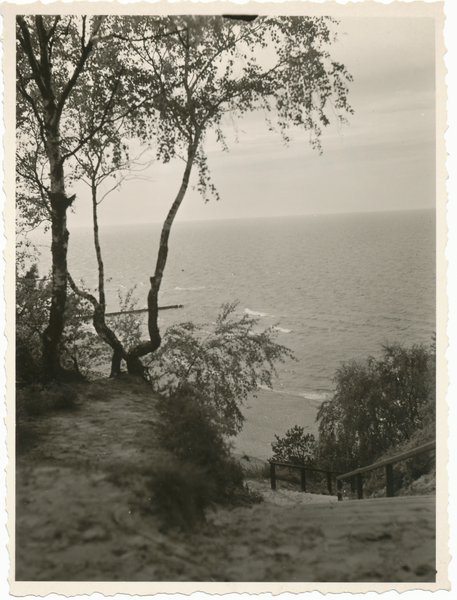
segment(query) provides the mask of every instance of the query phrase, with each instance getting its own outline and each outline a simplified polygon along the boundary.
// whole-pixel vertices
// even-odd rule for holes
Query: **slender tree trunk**
[[[31,33],[25,19],[18,15],[16,19],[19,26],[18,41],[26,56],[42,102],[42,110],[37,101],[28,93],[23,85],[19,88],[34,111],[41,129],[41,133],[50,167],[50,193],[52,243],[51,247],[52,261],[52,292],[49,322],[43,336],[43,375],[45,379],[55,379],[61,372],[59,345],[63,331],[67,289],[67,255],[69,234],[67,228],[67,211],[76,197],[66,195],[62,152],[60,134],[60,120],[66,102],[77,81],[92,50],[104,17],[95,18],[91,37],[86,45],[84,38],[81,41],[81,53],[72,75],[64,85],[59,98],[56,98],[56,87],[52,69],[52,57],[53,37],[59,18],[57,17],[52,28],[47,31],[43,16],[35,16],[35,29]],[[32,37],[36,40],[37,44],[33,44]]]
[[[111,372],[110,376],[113,377],[120,374],[121,363],[122,359],[127,361],[128,356],[122,344],[115,334],[108,326],[105,321],[105,309],[92,294],[79,289],[68,272],[68,280],[71,287],[78,296],[82,297],[91,302],[94,308],[93,319],[93,325],[100,338],[113,349],[113,355],[112,359]]]
[[[97,303],[94,306],[94,312],[93,321],[94,327],[101,338],[106,343],[113,349],[113,353],[110,378],[121,374],[121,360],[127,360],[127,354],[122,344],[113,331],[108,326],[105,321],[105,309],[101,304]]]
[[[119,352],[115,350],[113,353],[111,364],[111,368],[110,377],[111,378],[117,377],[121,375],[121,362],[123,358],[122,354]]]
[[[99,235],[98,215],[97,206],[97,190],[95,178],[92,178],[93,227],[94,243],[98,267],[99,308],[95,307],[94,318],[94,326],[97,332],[112,347],[113,351],[110,376],[112,378],[121,375],[121,364],[122,360],[127,358],[126,352],[114,332],[107,326],[105,318],[106,310],[106,299],[104,283],[104,265],[102,257]],[[96,318],[97,311],[99,313]]]
[[[106,299],[104,281],[104,267],[99,236],[97,189],[96,178],[96,173],[95,171],[91,181],[93,218],[93,225],[94,243],[96,254],[98,269],[98,278],[99,304],[94,306],[94,314],[93,323],[98,334],[110,345],[113,350],[110,377],[115,377],[121,375],[121,363],[123,359],[127,361],[127,355],[120,341],[114,333],[108,326],[105,319],[106,309]]]
[[[55,115],[51,113],[47,120],[50,124],[46,149],[50,165],[50,186],[51,224],[52,241],[51,245],[52,263],[52,292],[49,322],[43,336],[43,363],[44,375],[47,380],[57,378],[61,369],[60,360],[59,345],[64,327],[64,318],[67,290],[67,257],[69,233],[67,229],[67,209],[72,203],[75,197],[66,197],[64,171],[61,157],[60,138],[57,125],[53,122]]]
[[[179,208],[185,196],[189,183],[190,175],[197,151],[200,137],[199,132],[195,138],[189,145],[186,165],[179,191],[163,225],[161,233],[159,249],[154,276],[150,278],[150,289],[148,295],[148,323],[149,341],[138,345],[133,349],[129,353],[127,362],[129,373],[137,375],[142,368],[139,358],[155,351],[160,347],[161,343],[160,331],[158,325],[158,298],[164,270],[166,265],[168,254],[168,244],[171,228]]]
[[[98,267],[98,278],[99,282],[98,286],[99,292],[99,302],[103,310],[103,317],[106,310],[106,300],[104,284],[104,268],[99,237],[98,213],[97,206],[98,206],[97,197],[97,187],[95,177],[93,177],[91,182],[93,213],[93,225],[94,243]]]

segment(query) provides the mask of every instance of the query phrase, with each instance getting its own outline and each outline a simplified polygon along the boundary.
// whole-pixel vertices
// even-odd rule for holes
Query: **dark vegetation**
[[[261,382],[268,384],[275,370],[274,362],[292,353],[273,341],[273,329],[254,335],[255,320],[247,316],[235,320],[232,316],[236,305],[227,305],[215,323],[213,334],[200,335],[200,328],[190,323],[172,327],[148,373],[150,389],[157,393],[160,422],[150,434],[168,455],[140,473],[125,472],[118,464],[111,478],[118,485],[133,489],[141,510],[160,514],[165,528],[174,527],[186,531],[203,521],[205,509],[215,505],[248,505],[260,501],[260,497],[249,491],[243,482],[244,475],[239,463],[232,458],[225,434],[241,429],[243,418],[238,404]],[[74,410],[78,409],[78,396],[74,386],[64,382],[43,382],[40,376],[40,344],[49,305],[49,285],[38,278],[37,270],[33,266],[23,280],[18,280],[17,308],[17,345],[27,350],[27,362],[17,355],[17,446],[19,454],[37,444],[35,420],[55,411]],[[69,295],[64,332],[61,344],[62,355],[78,381],[85,380],[90,391],[90,378],[98,375],[93,370],[94,366],[109,362],[109,355],[97,335],[80,325],[87,312],[84,300],[75,295]],[[135,335],[139,336],[140,326],[131,314],[125,319],[116,316],[112,324],[120,338],[127,339],[129,335],[135,344]],[[124,303],[131,301],[129,293]]]
[[[41,337],[41,377],[50,380],[63,377],[62,349],[69,285],[74,293],[89,304],[94,329],[111,351],[112,376],[119,375],[124,362],[130,374],[145,374],[142,358],[156,352],[163,342],[158,325],[158,297],[168,257],[170,232],[191,180],[192,170],[197,171],[196,186],[204,199],[219,197],[211,178],[204,142],[208,132],[215,131],[222,149],[228,150],[224,122],[234,122],[248,112],[263,111],[268,129],[280,132],[286,143],[292,126],[309,132],[311,145],[319,151],[322,128],[330,124],[330,117],[341,123],[353,112],[348,102],[348,84],[352,79],[345,66],[332,60],[329,48],[336,38],[333,29],[337,22],[328,17],[259,17],[253,22],[216,16],[135,17],[127,16],[26,15],[16,17],[17,82],[16,199],[18,210],[18,231],[25,236],[30,229],[45,225],[52,233],[52,274],[47,322]],[[156,160],[166,163],[180,158],[184,166],[163,224],[155,264],[151,264],[148,305],[148,338],[128,348],[107,321],[103,256],[99,234],[98,206],[105,195],[98,189],[103,182],[117,189],[121,180],[137,166],[131,148],[138,145],[154,153]],[[67,212],[78,200],[70,190],[75,181],[84,181],[91,189],[94,245],[97,260],[98,286],[92,291],[72,279],[67,262],[68,245]]]
[[[99,367],[111,362],[111,376],[119,377],[125,365],[129,374],[143,376],[164,399],[160,406],[163,424],[162,444],[175,456],[176,463],[154,468],[155,501],[173,522],[179,512],[186,524],[201,517],[203,508],[213,502],[233,502],[243,496],[242,473],[231,457],[223,436],[239,432],[244,421],[239,405],[262,384],[270,386],[276,364],[292,354],[274,341],[274,330],[257,331],[255,318],[235,316],[235,303],[224,305],[211,333],[190,322],[160,332],[158,325],[158,297],[168,257],[170,232],[195,170],[195,184],[205,201],[219,197],[211,178],[205,147],[206,132],[215,131],[222,149],[228,150],[224,122],[236,123],[246,112],[263,111],[268,129],[279,131],[287,144],[291,126],[309,132],[311,146],[320,151],[321,130],[333,119],[342,124],[352,111],[347,99],[350,76],[344,65],[332,60],[329,49],[336,38],[333,30],[337,22],[327,17],[259,17],[252,22],[219,16],[134,17],[128,16],[25,15],[16,17],[17,92],[16,97],[16,202],[17,208],[16,373],[19,420],[72,406],[73,399],[62,385],[91,379]],[[98,206],[108,193],[153,161],[182,160],[183,168],[162,227],[157,255],[153,256],[149,275],[147,339],[143,339],[140,325],[134,316],[107,317],[103,252],[100,239]],[[97,261],[97,286],[93,291],[71,277],[67,263],[68,242],[67,213],[79,203],[71,188],[78,181],[88,184],[91,196],[94,251]],[[27,233],[40,226],[52,235],[50,275],[38,274],[36,250],[29,244]],[[142,164],[131,149],[140,147],[151,155]],[[121,301],[121,310],[132,308],[131,292]],[[186,509],[174,503],[187,497]]]
[[[345,473],[413,449],[436,439],[435,388],[436,351],[434,343],[429,348],[417,344],[408,349],[398,344],[383,346],[381,358],[369,357],[366,361],[345,363],[337,371],[334,379],[336,386],[334,396],[322,404],[317,416],[319,435],[316,441],[312,435],[304,434],[304,428],[296,426],[287,432],[284,438],[277,437],[277,442],[272,445],[274,453],[272,459]],[[394,465],[394,489],[397,494],[431,493],[435,479],[435,453],[427,453]],[[384,469],[373,471],[365,480],[365,496],[385,496],[385,480]],[[344,493],[354,495],[354,488],[346,482],[350,486]],[[299,476],[295,475],[291,478],[296,481]],[[310,474],[310,483],[315,476]]]
[[[58,412],[70,412],[78,409],[78,395],[73,385],[52,383],[45,386],[39,383],[34,383],[26,387],[17,389],[16,394],[16,454],[19,455],[38,443],[39,441],[37,431],[35,424],[37,418],[44,417],[49,413]]]
[[[247,505],[260,501],[260,497],[252,493],[244,486],[242,469],[238,461],[231,457],[230,449],[217,423],[217,414],[198,399],[195,390],[191,387],[183,387],[168,397],[161,396],[158,407],[161,420],[157,435],[160,446],[174,454],[175,460],[154,469],[151,487],[154,496],[153,505],[163,516],[167,524],[179,523],[180,527],[191,527],[196,523],[204,520],[204,509],[215,504],[230,505]]]
[[[277,441],[271,445],[274,453],[272,459],[278,461],[287,462],[298,465],[305,465],[311,467],[315,466],[316,441],[314,435],[310,434],[305,434],[303,427],[296,425],[286,433],[284,438],[275,435]]]
[[[232,316],[237,305],[226,305],[210,333],[191,323],[171,327],[165,334],[163,343],[148,371],[150,386],[160,395],[159,408],[161,424],[154,434],[160,444],[171,455],[148,471],[137,494],[143,511],[158,511],[166,527],[176,526],[185,531],[204,520],[205,509],[216,504],[252,503],[256,499],[243,484],[243,469],[231,456],[225,435],[241,429],[242,419],[239,404],[260,383],[270,383],[275,361],[291,353],[273,342],[271,330],[253,336],[256,321],[247,316],[237,319]],[[435,438],[435,348],[391,346],[384,346],[381,358],[343,364],[335,375],[336,390],[333,398],[323,403],[318,415],[319,435],[317,439],[298,424],[272,445],[275,460],[342,472],[346,472],[421,445]],[[70,383],[43,383],[39,376],[40,344],[49,305],[49,284],[38,277],[37,269],[33,267],[17,285],[17,448],[19,453],[35,442],[33,419],[46,416],[47,412],[75,410],[78,406],[77,394]],[[76,295],[70,293],[61,347],[68,373],[74,372],[76,379],[91,379],[94,365],[109,362],[109,350],[88,327],[81,328],[82,317],[87,317],[88,305]],[[429,454],[395,465],[395,493],[430,493],[435,471],[434,454]],[[126,320],[117,315],[111,325],[119,337],[134,345],[140,334],[140,324],[129,313]],[[380,469],[365,478],[365,496],[384,495],[384,474]],[[308,471],[307,492],[328,494],[326,475]],[[300,484],[300,471],[279,469],[277,475],[297,489]],[[350,482],[346,482],[345,495],[355,495]],[[128,308],[131,298],[129,293],[124,299],[124,307]],[[125,477],[117,478],[120,484],[127,485]]]
[[[236,304],[224,305],[211,333],[190,322],[158,332],[158,296],[167,259],[170,231],[190,183],[193,169],[197,171],[196,185],[205,200],[219,196],[211,180],[204,144],[207,131],[214,130],[223,149],[228,149],[222,125],[227,115],[240,116],[249,111],[264,110],[270,130],[276,128],[287,142],[290,125],[309,131],[312,146],[320,151],[321,128],[330,123],[328,113],[344,123],[344,114],[352,112],[347,100],[350,76],[343,65],[332,61],[328,50],[335,22],[330,18],[260,17],[250,24],[220,17],[18,16],[17,20],[17,184],[18,234],[16,308],[17,447],[30,442],[33,418],[45,418],[48,411],[77,409],[78,399],[69,384],[92,378],[96,368],[111,362],[111,375],[120,377],[124,363],[129,373],[143,376],[160,396],[160,427],[155,431],[169,457],[151,468],[147,486],[137,491],[145,510],[157,510],[166,525],[188,529],[203,519],[205,509],[215,503],[251,502],[255,499],[244,486],[242,469],[232,458],[224,436],[239,433],[243,422],[240,403],[261,384],[270,386],[276,364],[292,354],[274,341],[274,330],[257,331],[255,318],[235,316]],[[419,346],[407,349],[386,346],[383,359],[343,365],[336,375],[336,396],[320,407],[318,441],[297,427],[275,443],[274,452],[282,459],[339,470],[350,469],[434,436],[433,353]],[[130,146],[154,147],[155,159],[165,162],[180,158],[185,164],[162,229],[156,263],[152,265],[148,298],[148,339],[142,339],[140,324],[133,315],[107,318],[104,270],[97,209],[104,196],[97,189],[105,180],[116,188],[135,165]],[[69,190],[76,181],[85,181],[91,189],[94,243],[98,272],[97,290],[87,290],[83,283],[73,281],[67,265],[67,212],[78,200]],[[43,278],[38,272],[36,251],[28,245],[27,232],[42,225],[52,233],[52,274]],[[421,458],[405,465],[402,477],[408,482],[429,466]],[[258,52],[268,46],[270,67],[263,67]],[[123,311],[133,307],[131,292],[120,301]],[[122,469],[114,477],[123,482]]]

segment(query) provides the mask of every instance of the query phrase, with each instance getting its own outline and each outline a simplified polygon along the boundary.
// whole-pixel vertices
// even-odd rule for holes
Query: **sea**
[[[204,324],[213,323],[223,303],[237,301],[236,315],[249,314],[258,320],[257,328],[274,327],[277,342],[293,350],[296,360],[279,364],[272,390],[262,389],[242,406],[246,421],[242,432],[232,441],[236,453],[267,460],[272,455],[271,442],[297,424],[315,435],[317,431],[316,414],[322,402],[333,395],[335,372],[343,362],[379,356],[385,343],[431,343],[436,321],[435,210],[426,210],[189,222],[175,222],[169,244],[169,254],[159,299],[160,306],[179,305],[183,308],[161,311],[159,325],[164,332],[169,325],[190,320]],[[101,228],[101,241],[107,280],[108,312],[119,308],[118,293],[124,294],[135,285],[133,296],[138,302],[138,308],[145,308],[150,276],[154,273],[161,224],[137,224]],[[97,279],[91,228],[75,228],[70,232],[69,267],[73,278],[89,288],[95,288]],[[41,250],[40,273],[45,276],[50,264],[49,242],[40,238],[37,242]]]

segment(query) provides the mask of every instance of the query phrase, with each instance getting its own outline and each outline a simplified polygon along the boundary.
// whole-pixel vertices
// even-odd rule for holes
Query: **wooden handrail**
[[[280,466],[289,468],[293,468],[304,469],[312,471],[326,473],[330,472],[330,473],[338,475],[341,472],[333,471],[332,471],[328,469],[320,469],[312,467],[305,465],[299,465],[291,463],[283,463],[278,461],[270,460],[268,462],[277,466]]]
[[[338,472],[310,467],[308,466],[289,463],[284,463],[277,461],[269,460],[270,465],[270,469],[271,489],[276,491],[276,474],[275,467],[278,466],[282,467],[300,469],[301,473],[301,490],[306,493],[306,471],[311,471],[315,472],[326,473],[327,477],[327,485],[330,495],[334,494],[333,493],[332,488],[332,475],[338,475]]]
[[[415,449],[395,456],[373,464],[365,467],[363,467],[345,474],[339,475],[336,479],[344,479],[355,476],[355,475],[380,468],[389,464],[393,464],[407,459],[423,453],[429,451],[434,450],[436,444],[434,441],[426,444]]]
[[[413,457],[436,449],[436,442],[434,441],[418,447],[414,449],[362,468],[337,476],[338,500],[342,502],[342,481],[349,478],[356,477],[357,483],[358,499],[363,499],[363,481],[362,474],[380,468],[385,467],[386,471],[386,489],[387,497],[394,497],[393,472],[393,464],[406,460]]]

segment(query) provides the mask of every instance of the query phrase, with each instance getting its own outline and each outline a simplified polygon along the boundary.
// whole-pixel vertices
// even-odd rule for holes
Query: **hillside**
[[[434,581],[434,521],[430,498],[396,499],[390,504],[380,500],[336,503],[334,498],[281,490],[272,493],[266,480],[246,481],[250,489],[264,494],[264,503],[234,507],[217,507],[206,512],[206,523],[187,533],[175,528],[164,530],[160,517],[152,508],[147,485],[152,466],[168,458],[157,443],[155,433],[159,424],[155,397],[143,382],[126,378],[117,380],[102,380],[79,386],[76,409],[39,415],[19,415],[18,422],[16,509],[16,580],[22,581],[311,581]]]

